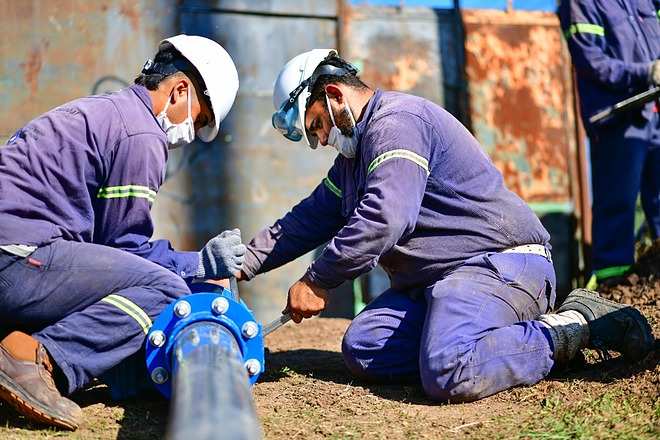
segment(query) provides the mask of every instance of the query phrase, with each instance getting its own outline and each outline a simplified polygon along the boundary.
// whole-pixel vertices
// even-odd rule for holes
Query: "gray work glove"
[[[655,61],[651,63],[649,74],[650,81],[652,85],[659,86],[660,86],[660,60],[655,60]]]
[[[246,251],[246,246],[241,243],[241,233],[239,229],[233,229],[224,231],[209,241],[200,252],[200,260],[196,277],[204,279],[225,279],[239,274],[242,268]]]

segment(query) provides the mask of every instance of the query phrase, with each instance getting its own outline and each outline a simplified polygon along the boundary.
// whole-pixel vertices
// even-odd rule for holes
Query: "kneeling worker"
[[[77,99],[45,113],[24,126],[0,150],[0,323],[13,331],[0,342],[0,397],[31,419],[74,430],[80,422],[81,410],[75,403],[59,394],[75,391],[139,350],[153,319],[173,300],[190,292],[186,282],[194,278],[225,278],[239,270],[245,250],[237,231],[226,231],[210,241],[201,252],[178,252],[165,240],[150,241],[154,229],[149,210],[164,179],[168,150],[193,142],[195,135],[207,142],[217,137],[219,124],[232,107],[238,88],[238,73],[230,56],[217,42],[201,37],[179,35],[162,41],[153,61],[148,61],[133,86],[111,94]]]
[[[582,347],[594,346],[619,351],[632,360],[645,355],[654,343],[648,322],[637,310],[601,299],[586,290],[574,291],[554,314],[555,275],[551,259],[549,236],[533,212],[519,197],[505,188],[502,177],[471,134],[454,117],[433,102],[406,94],[371,89],[358,78],[355,69],[331,50],[313,50],[295,57],[284,66],[275,84],[273,125],[289,140],[333,146],[339,153],[328,173],[312,193],[271,226],[258,233],[248,245],[242,276],[245,280],[278,267],[329,241],[321,254],[289,291],[287,309],[297,323],[325,309],[329,289],[367,272],[380,264],[390,276],[392,285],[355,318],[345,334],[342,349],[349,371],[363,379],[388,381],[418,376],[427,395],[434,400],[458,402],[475,400],[517,385],[534,384],[546,376],[554,366],[568,362]]]

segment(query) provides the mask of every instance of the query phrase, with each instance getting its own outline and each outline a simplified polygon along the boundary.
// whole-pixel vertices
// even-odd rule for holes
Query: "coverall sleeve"
[[[109,160],[106,180],[98,192],[95,202],[95,223],[94,242],[126,251],[147,259],[177,274],[183,278],[195,277],[199,261],[198,252],[176,252],[168,240],[158,240],[150,241],[154,228],[150,210],[158,190],[164,179],[167,146],[157,137],[150,134],[139,134],[124,138],[114,150],[114,156]]]
[[[429,174],[430,138],[430,128],[416,116],[408,113],[399,113],[377,120],[365,135],[361,145],[366,168],[365,193],[360,197],[357,207],[348,221],[309,268],[307,274],[314,283],[324,288],[334,288],[344,281],[353,279],[375,267],[380,257],[413,231],[416,225]]]
[[[328,241],[345,223],[345,219],[341,214],[341,201],[342,193],[338,183],[337,160],[328,174],[309,196],[296,205],[285,216],[278,220],[271,226],[263,229],[248,244],[243,270],[248,279],[281,266],[301,256]]]
[[[576,71],[580,74],[585,76],[614,91],[630,90],[649,85],[649,63],[628,63],[618,59],[610,57],[606,52],[607,39],[606,35],[608,31],[607,24],[603,19],[593,0],[564,0],[559,10],[559,16],[561,24]]]

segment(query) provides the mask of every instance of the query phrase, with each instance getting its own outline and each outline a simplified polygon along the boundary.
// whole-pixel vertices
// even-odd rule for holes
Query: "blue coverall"
[[[164,176],[168,152],[166,136],[153,115],[150,95],[143,86],[135,85],[113,94],[78,99],[51,110],[30,122],[0,148],[0,246],[6,249],[0,251],[0,321],[4,327],[30,331],[46,348],[67,379],[69,392],[74,391],[139,350],[152,321],[169,302],[191,292],[184,280],[195,275],[199,261],[198,252],[176,252],[166,240],[149,241],[153,231],[150,209]],[[22,256],[6,250],[13,245],[37,247],[31,254]]]
[[[634,214],[637,197],[641,189],[641,200],[652,238],[657,238],[660,230],[660,117],[658,111],[660,104],[657,100],[599,125],[590,125],[588,118],[603,109],[649,88],[651,63],[660,56],[660,0],[563,0],[558,10],[561,25],[566,37],[576,72],[582,116],[590,141],[593,202],[592,206],[593,268],[598,280],[623,274],[634,261]]]
[[[427,395],[435,399],[460,401],[477,399],[519,384],[533,384],[545,376],[553,366],[551,338],[535,318],[553,308],[555,297],[555,276],[549,252],[549,235],[529,207],[520,198],[505,188],[501,175],[481,149],[477,141],[454,117],[432,102],[411,95],[376,90],[355,130],[359,140],[356,159],[338,156],[327,176],[310,195],[274,224],[258,233],[249,245],[243,270],[248,278],[283,265],[329,240],[329,244],[307,270],[308,277],[321,287],[330,288],[360,275],[380,264],[390,276],[392,286],[355,318],[344,337],[342,350],[348,367],[356,375],[378,380],[420,378]],[[500,252],[513,247],[535,243],[541,254]]]

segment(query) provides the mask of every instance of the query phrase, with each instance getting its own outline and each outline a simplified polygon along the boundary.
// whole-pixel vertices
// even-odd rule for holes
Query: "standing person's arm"
[[[247,246],[247,251],[243,269],[245,279],[250,279],[257,275],[279,267],[301,256],[328,241],[346,223],[341,214],[341,206],[342,190],[339,186],[338,162],[342,159],[338,158],[328,174],[309,196],[296,205],[283,217],[270,226],[257,233]]]
[[[568,44],[574,66],[578,73],[612,90],[630,90],[649,85],[649,74],[651,66],[649,62],[628,63],[610,56],[605,51],[607,43],[606,34],[612,30],[608,29],[593,0],[572,0],[563,2],[559,10],[559,15],[563,32]],[[620,26],[629,26],[627,21]]]
[[[94,201],[96,217],[95,221],[94,242],[123,250],[145,258],[177,274],[183,278],[191,278],[196,275],[200,261],[198,252],[185,252],[175,251],[168,240],[151,240],[154,228],[150,210],[163,179],[167,152],[167,147],[160,138],[151,134],[138,134],[122,139],[113,152],[113,158],[109,162],[107,176]]]

